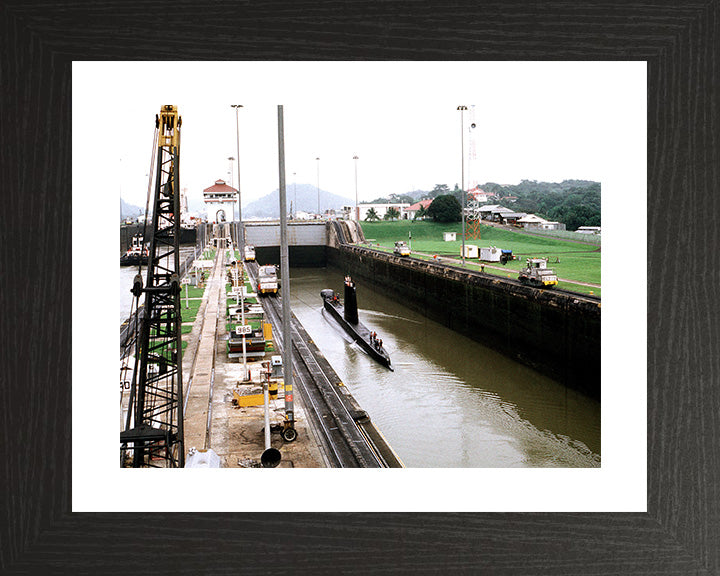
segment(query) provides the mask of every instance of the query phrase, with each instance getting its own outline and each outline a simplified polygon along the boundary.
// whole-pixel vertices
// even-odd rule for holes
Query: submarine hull
[[[328,312],[359,345],[375,360],[382,365],[393,371],[390,358],[386,351],[381,347],[377,348],[370,342],[370,330],[360,322],[354,323],[348,322],[345,318],[345,310],[343,305],[339,302],[334,301],[332,296],[333,292],[328,290],[324,290],[320,293],[323,299],[324,307]]]

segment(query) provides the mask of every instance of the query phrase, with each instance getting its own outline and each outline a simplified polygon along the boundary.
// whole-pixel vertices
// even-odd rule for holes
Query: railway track
[[[350,468],[403,467],[401,462],[372,423],[366,412],[361,409],[297,319],[293,316],[291,326],[293,350],[292,361],[294,390],[299,393],[310,421],[331,467]],[[264,296],[261,300],[268,319],[272,324],[276,347],[282,349],[285,339],[282,331],[281,308],[281,296]],[[257,278],[257,264],[249,263],[245,265],[254,284]]]

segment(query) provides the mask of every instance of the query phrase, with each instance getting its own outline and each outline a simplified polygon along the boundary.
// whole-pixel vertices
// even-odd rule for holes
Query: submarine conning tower
[[[356,292],[356,288],[354,283],[349,276],[346,275],[344,285],[344,319],[351,324],[358,324],[358,319],[357,301]]]

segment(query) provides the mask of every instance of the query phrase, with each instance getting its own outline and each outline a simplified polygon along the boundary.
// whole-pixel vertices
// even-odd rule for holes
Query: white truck
[[[254,261],[256,256],[255,255],[255,250],[253,246],[249,245],[248,245],[244,247],[244,259],[246,262],[249,261]]]
[[[257,293],[260,294],[266,294],[270,293],[275,294],[278,292],[278,286],[277,271],[275,265],[265,265],[259,267]]]
[[[480,255],[479,259],[482,261],[493,262],[499,262],[504,265],[509,261],[515,259],[512,254],[512,250],[499,249],[494,246],[490,247],[484,247],[480,248]]]

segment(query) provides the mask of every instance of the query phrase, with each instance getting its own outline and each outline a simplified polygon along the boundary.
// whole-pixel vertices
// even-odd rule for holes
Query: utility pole
[[[355,219],[357,224],[359,221],[358,194],[357,177],[357,162],[359,158],[356,154],[353,158],[355,162]]]
[[[468,108],[465,106],[458,106],[457,108],[461,113],[461,123],[460,121],[461,129],[461,178],[462,200],[461,210],[462,220],[462,265],[465,266],[465,203],[466,205],[465,196],[464,173],[464,136],[463,113]]]
[[[244,248],[244,236],[242,228],[241,194],[240,177],[240,165],[239,142],[239,129],[238,110],[244,106],[242,105],[231,105],[231,107],[235,108],[236,116],[236,129],[237,151],[237,171],[238,185],[237,189],[238,201],[238,227],[236,243],[240,252],[241,256]]]
[[[228,157],[228,159],[230,163],[230,171],[228,172],[230,175],[230,187],[234,189],[233,174],[233,163],[235,159],[235,158],[231,156],[232,157]],[[233,209],[232,220],[234,223],[235,219],[235,207],[233,202]]]
[[[285,404],[286,418],[285,425],[282,435],[285,440],[295,439],[296,435],[294,428],[294,412],[292,366],[292,345],[290,295],[290,280],[288,247],[286,190],[285,171],[284,126],[283,106],[278,104],[279,195],[280,225],[281,292],[282,308],[283,342],[282,346],[283,354],[283,374],[285,393]]]
[[[319,217],[320,215],[320,197],[319,178],[319,174],[320,158],[318,157],[316,158],[317,164],[317,213]]]

